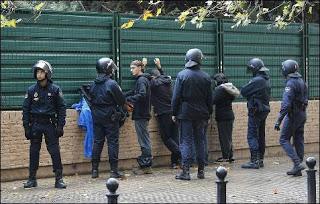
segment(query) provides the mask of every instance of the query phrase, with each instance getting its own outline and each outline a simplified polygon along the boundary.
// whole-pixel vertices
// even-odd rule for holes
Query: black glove
[[[32,134],[31,127],[27,126],[24,127],[25,135],[25,136],[27,140],[31,139]]]
[[[58,126],[56,129],[56,133],[57,137],[62,137],[64,133],[63,127]]]
[[[274,128],[275,130],[280,131],[280,123],[278,122],[276,122]]]

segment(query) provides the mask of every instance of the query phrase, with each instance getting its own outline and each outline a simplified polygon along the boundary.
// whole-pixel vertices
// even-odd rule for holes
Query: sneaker
[[[172,163],[170,166],[171,169],[178,169],[179,167],[180,166],[176,163]]]
[[[150,167],[146,167],[142,168],[141,167],[133,169],[133,173],[136,175],[150,174],[154,173],[152,171],[152,168]]]
[[[221,157],[219,158],[218,159],[214,161],[214,163],[218,163],[229,162],[229,159],[225,159]]]

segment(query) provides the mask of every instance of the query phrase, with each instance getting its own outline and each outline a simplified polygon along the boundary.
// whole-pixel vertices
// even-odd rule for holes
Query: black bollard
[[[307,171],[306,169],[307,175],[307,179],[308,197],[308,203],[316,203],[316,177],[315,175],[317,170],[314,169],[314,168],[316,164],[316,159],[313,157],[308,157],[306,161],[306,163],[309,169]]]
[[[221,166],[219,166],[216,171],[216,174],[218,178],[217,182],[216,180],[217,186],[217,203],[226,203],[226,185],[228,181],[226,181],[224,180],[227,174],[227,169],[225,167]]]
[[[106,195],[108,199],[108,203],[118,203],[118,198],[119,194],[116,193],[117,189],[118,189],[119,183],[117,179],[113,178],[109,178],[107,181],[106,185],[108,190],[109,190],[109,194],[108,192]]]

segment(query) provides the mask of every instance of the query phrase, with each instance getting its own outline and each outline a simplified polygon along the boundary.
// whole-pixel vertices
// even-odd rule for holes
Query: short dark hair
[[[157,69],[153,69],[148,73],[152,76],[157,77],[161,75],[160,71]]]
[[[218,73],[214,75],[213,78],[217,83],[217,85],[224,84],[222,83],[227,83],[228,81],[227,77],[222,73]]]

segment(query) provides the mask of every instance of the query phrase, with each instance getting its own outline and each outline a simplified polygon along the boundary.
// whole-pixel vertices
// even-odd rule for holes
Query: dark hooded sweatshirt
[[[154,107],[154,113],[158,115],[164,114],[167,113],[171,113],[171,103],[172,93],[171,78],[165,75],[161,75],[151,80],[151,103]]]

